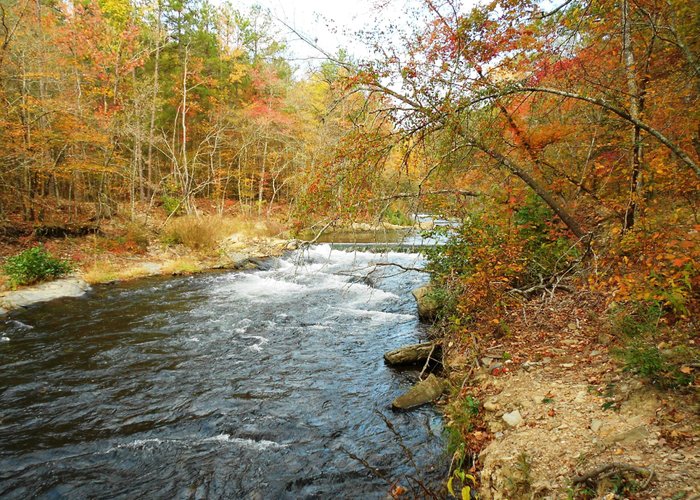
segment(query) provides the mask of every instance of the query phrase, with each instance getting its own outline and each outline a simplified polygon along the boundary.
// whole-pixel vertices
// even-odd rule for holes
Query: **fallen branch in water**
[[[410,267],[395,263],[387,262],[380,262],[376,263],[372,263],[374,267],[381,267],[388,266],[397,267],[405,271],[412,271],[430,274],[431,272],[423,268]]]
[[[387,479],[386,473],[379,469],[373,466],[366,460],[356,455],[345,448],[341,446],[339,449],[349,457],[359,463],[372,473],[376,477],[385,481],[390,485],[394,484]]]

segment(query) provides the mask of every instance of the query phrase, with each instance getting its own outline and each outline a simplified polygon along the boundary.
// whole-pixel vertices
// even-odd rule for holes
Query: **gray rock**
[[[505,422],[505,423],[511,427],[517,427],[523,423],[523,419],[520,411],[516,409],[512,412],[506,413],[501,417]]]
[[[431,374],[424,380],[419,382],[415,385],[406,393],[396,398],[392,403],[392,408],[405,410],[417,407],[435,400],[440,397],[444,390],[446,385],[444,380],[439,378]]]
[[[417,302],[418,315],[421,320],[427,321],[431,321],[436,318],[439,307],[438,303],[431,295],[432,287],[430,284],[411,291]]]
[[[141,265],[141,266],[144,270],[150,274],[159,274],[162,270],[162,265],[158,263],[152,262],[146,262],[142,264]]]
[[[609,436],[605,440],[606,442],[611,443],[615,443],[630,444],[639,441],[647,439],[649,436],[649,430],[643,425],[632,428],[627,431]]]
[[[590,424],[590,428],[594,433],[598,433],[598,432],[601,428],[603,424],[603,421],[597,419],[593,419]]]
[[[226,254],[229,261],[229,265],[234,269],[242,269],[250,263],[250,255],[239,252],[230,252]]]
[[[83,295],[90,287],[86,282],[78,278],[65,278],[14,291],[7,292],[0,296],[0,308],[8,310],[29,306],[36,303],[44,302],[64,297],[77,297]]]

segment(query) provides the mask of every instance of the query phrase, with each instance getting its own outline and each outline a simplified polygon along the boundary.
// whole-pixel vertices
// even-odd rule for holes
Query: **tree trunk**
[[[148,195],[150,196],[150,187],[153,181],[153,149],[156,111],[157,107],[157,99],[159,91],[159,67],[161,43],[161,28],[162,6],[161,1],[157,0],[157,22],[156,45],[154,59],[154,75],[151,104],[147,159],[147,172],[146,179]]]
[[[262,210],[264,191],[264,186],[266,174],[266,163],[268,147],[268,140],[266,139],[264,143],[264,147],[261,167],[259,183],[258,204],[258,216],[262,215]]]
[[[629,115],[634,120],[639,120],[641,108],[640,101],[641,97],[637,81],[635,61],[632,45],[631,28],[629,9],[629,0],[622,0],[623,55],[627,81],[627,87],[630,98]],[[623,231],[629,230],[634,226],[641,190],[641,159],[642,153],[641,128],[635,124],[631,133],[632,145],[630,163],[631,173],[629,187],[629,199],[624,218]]]
[[[503,155],[495,151],[490,149],[483,144],[474,141],[474,144],[485,153],[490,156],[508,169],[515,175],[522,180],[547,204],[572,232],[576,236],[581,239],[585,237],[587,233],[582,229],[578,223],[568,211],[554,198],[550,192],[540,185],[538,181],[524,170]]]

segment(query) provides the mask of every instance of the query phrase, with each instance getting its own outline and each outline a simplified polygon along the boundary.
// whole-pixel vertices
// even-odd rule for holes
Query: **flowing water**
[[[384,365],[382,352],[420,339],[421,331],[410,290],[426,281],[426,275],[389,266],[371,267],[374,262],[394,262],[410,268],[421,265],[419,255],[402,253],[379,254],[333,250],[325,244],[269,262],[269,269],[242,273],[221,273],[187,277],[151,279],[94,288],[86,297],[56,300],[12,315],[0,329],[0,498],[88,498],[385,498],[393,479],[411,487],[410,475],[429,482],[440,478],[444,461],[440,418],[430,406],[407,413],[392,413],[388,404],[416,378],[416,371],[397,371]],[[393,423],[393,432],[382,417]]]

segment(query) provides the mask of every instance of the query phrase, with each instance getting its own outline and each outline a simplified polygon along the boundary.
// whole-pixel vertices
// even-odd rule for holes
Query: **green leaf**
[[[453,482],[454,476],[451,476],[448,481],[447,484],[447,489],[451,496],[455,496],[453,488]]]
[[[461,491],[461,494],[462,500],[471,500],[471,488],[468,486],[464,486]]]

